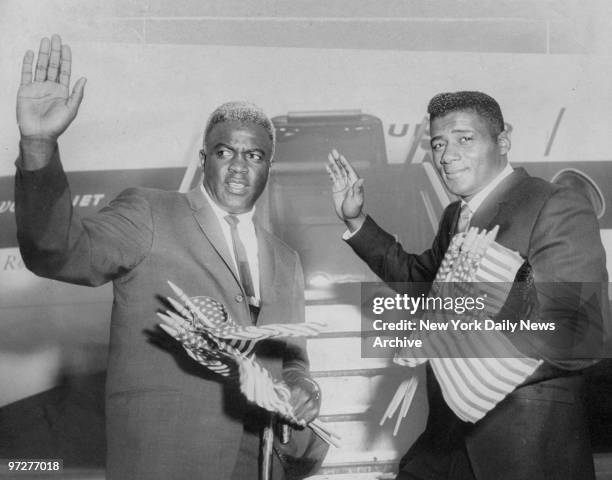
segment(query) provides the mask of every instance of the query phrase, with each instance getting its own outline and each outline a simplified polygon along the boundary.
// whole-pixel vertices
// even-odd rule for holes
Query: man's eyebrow
[[[219,142],[213,146],[213,149],[217,149],[221,147],[227,148],[228,149],[233,150],[233,148],[229,145],[226,144],[222,142]]]
[[[215,144],[213,148],[225,147],[231,150],[235,150],[235,147],[232,146],[223,142],[217,142],[219,143]],[[265,150],[259,147],[252,147],[254,148],[249,148],[245,149],[245,151],[250,152],[259,151],[257,152],[265,153]]]
[[[456,133],[475,133],[475,130],[471,129],[467,129],[458,128],[451,130],[451,133],[455,134]],[[430,138],[430,143],[436,140],[438,140],[442,139],[443,135],[436,135],[436,136]]]

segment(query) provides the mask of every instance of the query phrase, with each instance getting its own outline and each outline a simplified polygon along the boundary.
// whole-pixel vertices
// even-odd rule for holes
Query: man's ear
[[[206,153],[204,149],[201,149],[199,152],[200,161],[200,165],[203,171],[206,160]]]
[[[498,135],[497,140],[500,155],[506,155],[509,151],[511,147],[510,133],[506,129]]]

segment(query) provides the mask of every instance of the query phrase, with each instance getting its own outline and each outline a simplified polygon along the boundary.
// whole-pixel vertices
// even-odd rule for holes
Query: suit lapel
[[[205,237],[229,269],[239,285],[241,286],[239,276],[235,269],[233,261],[218,220],[202,193],[199,186],[186,194],[189,203],[193,211],[193,214]],[[273,243],[268,232],[255,223],[255,227],[258,244],[259,276],[260,296],[262,301],[259,319],[266,319],[266,314],[262,315],[267,305],[271,303],[277,289],[274,283],[276,277],[275,273],[277,266],[277,254],[273,247]]]
[[[461,201],[457,201],[448,206],[447,216],[443,220],[442,225],[447,225],[449,228],[443,228],[442,231],[448,234],[447,240],[453,237],[456,233],[459,218],[461,207]]]
[[[218,219],[200,190],[199,186],[186,194],[193,212],[194,217],[201,229],[205,237],[232,273],[239,285],[241,285],[238,274],[235,270],[233,261]]]
[[[513,189],[528,176],[523,168],[516,168],[513,173],[504,179],[490,194],[481,205],[472,218],[470,225],[480,228],[485,228],[489,230],[495,225],[501,223],[495,219],[499,218],[506,205],[511,201],[510,191]]]
[[[257,224],[255,224],[256,232],[258,243],[259,276],[260,284],[261,308],[259,317],[259,321],[265,323],[266,316],[265,311],[266,307],[275,300],[272,299],[278,289],[275,284],[277,263],[277,254],[273,247],[269,233],[262,228]]]

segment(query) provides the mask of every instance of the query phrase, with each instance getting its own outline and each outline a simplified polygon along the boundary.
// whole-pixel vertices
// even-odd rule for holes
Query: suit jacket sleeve
[[[29,171],[18,168],[15,179],[15,208],[18,238],[21,254],[27,267],[38,275],[77,284],[88,285],[99,285],[120,276],[133,268],[145,258],[151,247],[153,227],[150,205],[144,197],[135,189],[126,190],[107,206],[95,215],[81,219],[72,207],[71,196],[66,176],[61,166],[58,149],[56,145],[51,162],[42,169]]]
[[[559,359],[593,358],[600,354],[609,320],[608,315],[607,277],[605,253],[601,240],[598,223],[591,206],[583,196],[571,189],[559,189],[550,196],[541,210],[532,232],[528,254],[528,261],[532,269],[536,288],[538,305],[537,320],[541,322],[554,321],[556,327],[555,334],[529,335],[535,349],[544,359],[568,368],[580,368],[581,362],[558,362]]]
[[[371,270],[385,282],[431,282],[435,277],[439,265],[443,259],[446,247],[442,246],[444,233],[447,228],[449,214],[445,211],[436,236],[431,248],[419,255],[407,253],[396,239],[376,224],[372,218],[368,216],[360,230],[351,237],[347,242],[359,257],[367,263]]]
[[[306,341],[302,338],[291,338],[286,340],[285,353],[283,359],[283,377],[287,380],[292,380],[294,376],[309,376],[309,362],[306,347]],[[293,290],[292,294],[289,298],[293,299],[295,314],[291,320],[292,322],[299,323],[305,322],[304,287],[304,276],[300,260],[298,254],[294,252],[294,275]]]

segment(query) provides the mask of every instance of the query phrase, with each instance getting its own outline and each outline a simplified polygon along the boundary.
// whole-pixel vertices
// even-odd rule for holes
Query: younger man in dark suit
[[[235,386],[223,383],[182,354],[175,358],[148,342],[144,331],[155,329],[158,297],[170,294],[166,280],[176,283],[190,296],[205,295],[221,302],[235,322],[244,325],[304,321],[303,272],[296,252],[253,222],[254,205],[267,181],[275,141],[273,125],[260,108],[244,103],[226,103],[212,113],[205,131],[201,160],[205,182],[187,194],[146,189],[128,189],[96,215],[82,219],[73,211],[69,187],[60,162],[57,139],[73,121],[83,97],[85,79],[79,79],[70,95],[71,49],[56,36],[42,39],[34,72],[32,51],[25,54],[17,103],[17,116],[21,137],[15,193],[20,250],[27,266],[38,275],[84,285],[98,285],[112,280],[114,291],[106,397],[108,479],[257,479],[260,424],[254,419],[253,411]],[[260,357],[275,376],[283,376],[290,386],[296,415],[307,423],[317,415],[320,402],[318,385],[309,377],[307,356],[302,342],[270,343]]]
[[[363,183],[345,158],[333,151],[327,168],[333,182],[333,198],[337,214],[349,227],[344,239],[381,279],[387,282],[432,282],[454,234],[470,225],[489,230],[498,225],[497,243],[521,254],[524,263],[518,274],[537,285],[564,285],[569,282],[594,282],[605,292],[607,285],[605,256],[595,215],[588,201],[578,193],[530,176],[521,168],[513,169],[507,159],[510,143],[500,108],[494,99],[482,92],[463,92],[437,94],[429,103],[431,142],[434,163],[448,190],[460,198],[445,209],[431,248],[419,255],[405,252],[399,243],[363,212]],[[445,403],[438,382],[429,366],[427,372],[429,415],[425,430],[401,461],[398,480],[519,480],[556,479],[583,480],[595,478],[582,400],[582,368],[593,361],[560,358],[556,346],[544,342],[525,354],[544,361],[523,383],[474,424],[461,421]],[[561,329],[572,329],[576,320],[576,311],[566,305],[563,289],[548,288],[545,295],[538,289],[536,317],[553,319]],[[605,309],[607,295],[603,293],[601,299]]]

